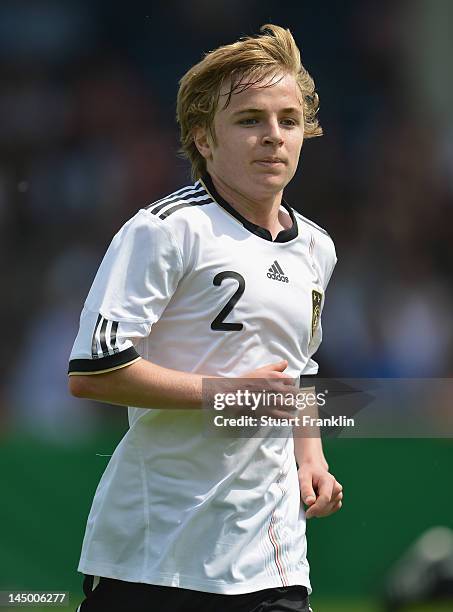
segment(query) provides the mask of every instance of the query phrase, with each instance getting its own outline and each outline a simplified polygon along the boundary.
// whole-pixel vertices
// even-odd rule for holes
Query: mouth
[[[269,167],[277,166],[279,165],[283,165],[286,163],[280,158],[262,158],[264,159],[255,160],[255,163]]]

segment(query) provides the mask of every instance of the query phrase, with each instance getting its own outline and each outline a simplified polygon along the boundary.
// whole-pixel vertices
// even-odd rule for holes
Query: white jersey
[[[280,359],[288,360],[287,374],[294,377],[317,374],[317,364],[312,358],[321,341],[320,315],[324,301],[324,292],[336,261],[334,245],[327,233],[283,203],[281,210],[291,218],[291,228],[281,231],[274,242],[269,232],[247,221],[217,194],[208,176],[139,211],[115,236],[101,264],[82,311],[80,329],[72,351],[69,372],[73,374],[96,374],[127,366],[142,357],[164,367],[201,374],[234,377]],[[97,488],[88,521],[78,570],[84,573],[130,581],[236,595],[273,587],[301,584],[310,589],[305,533],[305,516],[300,497],[291,428],[286,437],[210,438],[203,434],[202,411],[150,409],[129,407],[129,429],[116,449]]]

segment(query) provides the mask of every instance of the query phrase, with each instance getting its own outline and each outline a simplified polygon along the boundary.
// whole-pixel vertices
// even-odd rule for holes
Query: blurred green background
[[[393,563],[412,542],[432,525],[452,525],[453,511],[453,490],[451,476],[453,442],[429,440],[356,440],[337,439],[325,441],[326,452],[333,472],[345,487],[345,505],[337,515],[324,519],[314,519],[308,522],[309,557],[312,575],[314,611],[327,612],[379,610],[384,578]],[[0,512],[0,590],[13,589],[70,591],[75,604],[82,598],[81,577],[76,570],[85,523],[95,488],[108,459],[121,435],[120,429],[116,428],[84,442],[63,447],[40,442],[30,437],[16,437],[3,445],[1,457],[7,481]],[[432,604],[422,610],[453,609],[450,602],[449,607],[439,608]]]

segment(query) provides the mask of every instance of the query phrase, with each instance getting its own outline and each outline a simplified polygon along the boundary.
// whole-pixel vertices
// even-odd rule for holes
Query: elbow
[[[68,385],[71,395],[78,398],[86,398],[90,399],[92,397],[91,392],[92,390],[90,389],[91,385],[90,376],[85,376],[75,375],[69,377]]]

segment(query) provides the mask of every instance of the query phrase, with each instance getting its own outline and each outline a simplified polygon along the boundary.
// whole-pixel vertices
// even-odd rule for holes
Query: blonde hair
[[[177,120],[180,126],[181,155],[191,162],[193,179],[199,179],[206,171],[205,160],[196,147],[193,134],[194,128],[203,127],[209,130],[215,143],[215,134],[213,128],[214,115],[218,107],[220,91],[225,80],[231,77],[231,84],[224,107],[228,106],[232,95],[263,82],[262,88],[274,84],[273,77],[278,71],[293,74],[302,94],[305,138],[321,136],[322,130],[316,117],[319,106],[319,100],[312,77],[301,63],[300,52],[290,31],[279,26],[267,23],[260,28],[261,36],[240,38],[237,42],[220,47],[206,54],[202,60],[187,71],[180,81],[177,99]]]

